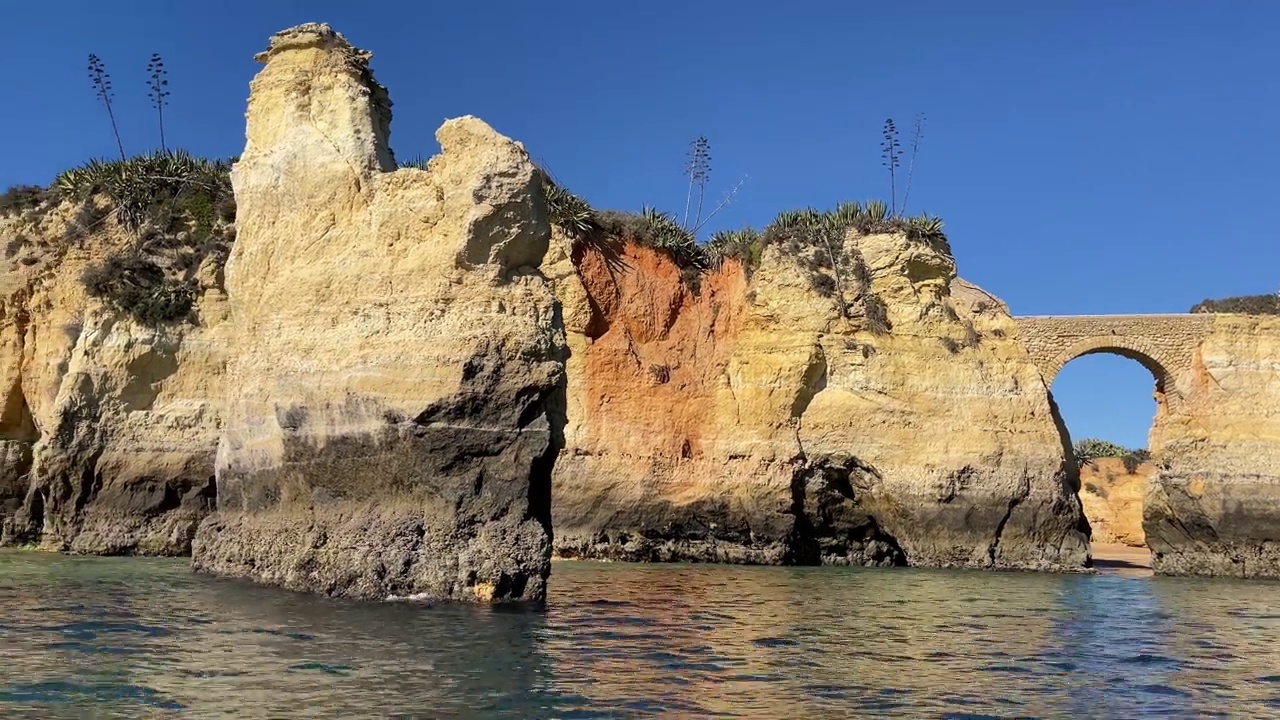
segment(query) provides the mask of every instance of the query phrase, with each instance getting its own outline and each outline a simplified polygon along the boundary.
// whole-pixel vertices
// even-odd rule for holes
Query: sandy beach
[[[1120,544],[1113,544],[1093,543],[1092,548],[1094,566],[1100,573],[1136,576],[1152,576],[1150,549],[1143,547],[1136,547]]]

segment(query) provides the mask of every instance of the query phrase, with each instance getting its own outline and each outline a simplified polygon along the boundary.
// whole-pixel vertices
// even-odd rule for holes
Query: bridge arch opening
[[[1119,356],[1136,362],[1148,371],[1155,381],[1155,391],[1158,403],[1162,402],[1167,384],[1173,381],[1171,370],[1158,358],[1159,353],[1142,341],[1130,338],[1111,336],[1101,336],[1078,340],[1060,352],[1050,367],[1046,369],[1045,383],[1052,388],[1057,376],[1067,364],[1081,357],[1103,354]]]
[[[1167,388],[1172,381],[1170,370],[1153,352],[1134,342],[1125,342],[1112,338],[1088,338],[1069,345],[1045,374],[1068,444],[1072,447],[1078,471],[1078,494],[1089,525],[1095,566],[1139,570],[1150,566],[1150,555],[1143,528],[1144,497],[1155,470],[1149,451],[1150,430],[1164,408]]]

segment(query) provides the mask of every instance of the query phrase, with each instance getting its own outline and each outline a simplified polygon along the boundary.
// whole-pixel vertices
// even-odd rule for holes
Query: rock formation
[[[1280,364],[1280,316],[1217,315],[1210,335],[1195,350],[1191,369],[1176,382],[1181,398],[1176,405],[1162,408],[1151,434],[1151,447],[1160,468],[1146,496],[1144,528],[1156,573],[1280,578]]]
[[[802,257],[771,244],[751,273],[733,260],[702,276],[697,292],[687,286],[669,254],[631,241],[572,242],[558,233],[545,270],[556,281],[569,341],[567,446],[554,472],[553,509],[557,553],[568,558],[1069,569],[1085,566],[1088,555],[1086,535],[1056,414],[1038,372],[1012,334],[1015,327],[1001,303],[974,286],[957,282],[949,251],[899,234],[847,234],[843,246],[851,267],[845,278],[818,277]]]
[[[234,168],[238,238],[227,267],[231,325],[225,428],[217,456],[218,511],[201,524],[192,554],[195,569],[299,589],[360,598],[415,597],[488,600],[542,600],[550,565],[550,475],[563,427],[563,332],[550,285],[538,272],[550,234],[538,175],[523,148],[472,117],[447,121],[436,134],[442,151],[425,169],[397,169],[388,146],[391,101],[369,72],[368,57],[327,26],[311,24],[274,35],[250,91],[246,148]]]
[[[196,526],[214,503],[213,459],[219,431],[219,404],[224,348],[221,333],[225,302],[216,258],[191,268],[197,299],[189,321],[157,327],[143,326],[124,311],[87,294],[82,275],[113,257],[143,258],[147,249],[174,236],[148,224],[136,231],[123,227],[103,196],[47,203],[39,209],[0,217],[0,236],[7,260],[0,272],[0,393],[4,393],[0,425],[0,543],[81,553],[178,555],[188,553]]]
[[[142,201],[101,192],[96,180],[61,178],[77,190],[28,212],[0,212],[0,394],[0,543],[88,553],[192,554],[196,570],[335,595],[510,600],[544,598],[552,548],[563,557],[756,563],[898,565],[1074,570],[1088,565],[1088,531],[1077,493],[1080,481],[1053,402],[1004,302],[960,278],[945,242],[896,231],[853,229],[822,247],[767,243],[696,273],[650,241],[620,233],[567,234],[549,227],[542,180],[522,147],[472,117],[447,121],[437,133],[442,152],[424,169],[397,168],[388,143],[391,103],[362,53],[326,25],[303,25],[273,36],[250,94],[246,148],[234,170],[236,243],[223,270],[231,223],[198,197],[177,211],[178,187]],[[1143,527],[1157,573],[1280,577],[1277,383],[1280,318],[1220,314],[1188,366],[1160,376],[1176,403],[1161,403],[1151,442],[1158,466],[1145,494]],[[191,301],[154,323],[132,301],[170,306],[175,298]],[[1117,521],[1098,523],[1097,532],[1128,542],[1138,535]]]
[[[1120,544],[1136,547],[1146,547],[1143,525],[1144,499],[1150,479],[1157,470],[1151,463],[1138,464],[1131,473],[1121,458],[1115,457],[1096,458],[1080,469],[1080,498],[1092,531],[1091,538],[1092,543]]]

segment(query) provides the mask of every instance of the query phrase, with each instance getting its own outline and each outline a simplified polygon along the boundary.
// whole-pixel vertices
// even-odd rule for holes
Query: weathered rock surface
[[[1151,448],[1161,467],[1147,493],[1144,526],[1156,573],[1280,578],[1280,318],[1238,315],[1217,315],[1210,334],[1195,351],[1191,368],[1176,383],[1182,398],[1176,405],[1162,408],[1152,432]]]
[[[134,247],[138,239],[106,214],[101,199],[84,203],[67,202],[43,212],[0,217],[0,241],[5,244],[6,260],[0,272],[0,462],[0,543],[81,553],[186,555],[199,520],[212,509],[214,501],[213,461],[218,435],[224,345],[221,338],[224,300],[216,264],[201,267],[198,301],[191,321],[158,328],[143,327],[125,314],[87,295],[81,277],[87,266]]]
[[[305,25],[275,35],[250,92],[246,147],[232,174],[238,206],[238,238],[227,268],[232,323],[225,430],[217,455],[218,511],[201,525],[192,554],[196,570],[335,595],[369,598],[404,596],[491,601],[543,599],[551,556],[550,478],[563,424],[563,331],[550,285],[538,272],[550,234],[538,175],[523,148],[472,117],[447,121],[436,134],[442,150],[426,170],[396,169],[387,144],[391,103],[368,69],[368,56],[325,25]]]
[[[1084,512],[1092,530],[1091,541],[1095,543],[1120,544],[1136,547],[1146,547],[1143,525],[1144,500],[1149,483],[1157,468],[1148,462],[1139,465],[1130,473],[1121,458],[1106,457],[1096,459],[1080,468],[1081,491],[1080,496]]]
[[[1001,302],[957,278],[949,252],[895,235],[848,236],[844,248],[860,270],[844,280],[844,292],[824,292],[798,260],[770,245],[750,279],[734,261],[703,277],[697,294],[680,282],[680,271],[665,253],[632,243],[571,243],[558,236],[545,267],[562,301],[569,345],[567,446],[554,471],[553,509],[557,553],[565,557],[765,563],[889,564],[1050,569],[1080,568],[1088,561],[1087,536],[1054,407]]]

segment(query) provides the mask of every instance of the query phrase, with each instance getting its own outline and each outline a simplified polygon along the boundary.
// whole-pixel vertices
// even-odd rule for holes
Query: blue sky
[[[736,201],[711,228],[765,224],[778,210],[888,195],[879,153],[881,123],[892,116],[905,132],[918,112],[928,115],[909,208],[943,216],[963,276],[1004,298],[1016,314],[1181,312],[1205,297],[1274,292],[1280,283],[1270,210],[1277,196],[1280,4],[1252,0],[1016,2],[727,2],[380,2],[365,9],[353,2],[236,0],[214,3],[64,0],[58,3],[7,3],[0,29],[0,99],[0,185],[49,182],[59,170],[114,151],[107,121],[85,78],[86,55],[96,52],[112,73],[125,149],[134,153],[158,144],[143,79],[150,52],[163,54],[172,84],[167,126],[170,143],[204,155],[230,156],[242,149],[244,107],[257,53],[276,30],[305,21],[328,21],[357,45],[374,51],[373,67],[395,102],[392,145],[400,157],[435,153],[434,130],[444,118],[473,113],[524,144],[566,184],[601,208],[683,207],[683,155],[690,139],[704,133],[712,142],[714,194],[747,177]],[[1068,364],[1052,388],[1074,437],[1097,436],[1143,447],[1154,410],[1151,375],[1131,360],[1095,355]]]

